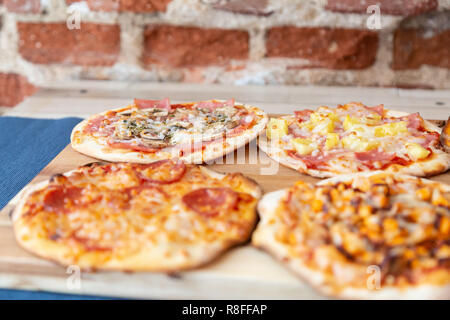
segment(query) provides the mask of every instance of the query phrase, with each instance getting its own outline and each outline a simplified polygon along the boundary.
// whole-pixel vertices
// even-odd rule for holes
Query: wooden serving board
[[[15,198],[0,213],[0,287],[98,295],[135,298],[203,299],[319,299],[324,298],[265,253],[252,247],[248,244],[234,248],[213,262],[199,269],[172,274],[156,273],[132,273],[110,272],[81,273],[80,289],[75,289],[67,283],[72,283],[71,273],[65,268],[29,254],[17,245],[14,238],[11,222],[8,214],[14,206]],[[283,166],[271,160],[261,151],[256,151],[254,142],[221,159],[225,164],[209,164],[210,168],[219,172],[241,172],[258,182],[266,193],[271,191],[287,187],[299,179],[314,182],[318,180]],[[74,151],[69,145],[33,179],[31,184],[47,179],[54,174],[68,171],[80,166],[97,160]],[[450,172],[431,178],[435,180],[450,183]],[[269,171],[270,167],[276,171]]]

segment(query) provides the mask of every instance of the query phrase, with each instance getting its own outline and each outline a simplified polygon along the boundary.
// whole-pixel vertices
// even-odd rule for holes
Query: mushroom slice
[[[138,110],[138,109],[134,107],[129,109],[128,109],[117,113],[118,116],[131,116],[133,113],[134,112]]]
[[[167,141],[163,140],[151,140],[143,139],[142,142],[147,146],[153,147],[156,148],[164,148],[169,146],[169,144]]]
[[[164,134],[155,132],[154,130],[146,129],[145,129],[140,132],[141,139],[142,138],[148,140],[163,140],[164,138]]]
[[[115,136],[120,139],[125,140],[131,139],[133,137],[133,133],[131,129],[128,126],[127,122],[125,121],[119,121],[115,124],[114,135]]]
[[[179,120],[175,121],[169,124],[172,126],[184,128],[186,129],[192,127],[192,123],[191,123],[187,121],[184,121]]]
[[[170,144],[164,139],[164,135],[161,133],[157,133],[151,130],[147,129],[146,129],[142,131],[141,131],[140,135],[142,139],[142,141],[145,145],[158,148],[166,147]]]
[[[240,120],[231,120],[233,121],[229,121],[226,125],[227,130],[228,129],[232,129],[236,127],[240,124]]]
[[[166,109],[154,108],[151,108],[143,110],[138,110],[147,116],[152,116],[156,117],[163,116],[167,116],[169,113],[170,112]]]

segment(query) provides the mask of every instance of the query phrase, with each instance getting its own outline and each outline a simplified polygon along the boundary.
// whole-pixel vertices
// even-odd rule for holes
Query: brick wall
[[[34,91],[31,83],[38,86],[49,80],[82,78],[92,79],[204,82],[235,84],[347,85],[434,88],[450,88],[450,0],[192,0],[0,0],[0,87],[0,105],[12,105]],[[367,24],[375,18],[366,12],[368,7],[377,3],[381,11],[381,29],[369,29]],[[68,29],[66,22],[72,25],[80,18],[80,29]],[[18,98],[12,98],[7,88],[22,88],[15,90]]]

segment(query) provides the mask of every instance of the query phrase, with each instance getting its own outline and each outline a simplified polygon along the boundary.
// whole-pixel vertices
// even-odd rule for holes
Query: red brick
[[[438,0],[328,0],[327,2],[326,9],[331,11],[353,13],[365,13],[369,5],[380,5],[381,13],[395,15],[407,16],[420,14],[426,12],[435,10],[438,5]]]
[[[334,69],[362,69],[371,66],[375,61],[378,45],[378,37],[377,33],[370,31],[352,29],[328,28],[319,27],[317,28],[300,28],[289,26],[276,27],[269,30],[266,38],[267,57],[274,57],[297,58],[308,59],[312,66]]]
[[[204,66],[209,65],[221,65],[235,59],[247,59],[249,48],[249,36],[246,31],[238,30],[212,29],[206,29],[191,27],[163,26],[148,26],[145,31],[144,49],[143,62],[147,64],[158,64],[177,67]]]
[[[37,89],[36,87],[28,82],[26,78],[20,75],[12,73],[0,73],[0,106],[14,106],[23,101],[25,97],[33,94]]]
[[[274,11],[267,10],[268,0],[249,0],[245,1],[239,0],[226,0],[225,2],[221,1],[215,4],[213,4],[213,8],[220,10],[229,11],[235,13],[262,16],[267,16],[271,15]]]
[[[411,69],[416,69],[423,65],[428,65],[446,68],[450,68],[450,30],[439,31],[427,29],[398,29],[394,34],[393,63],[392,68],[396,70]]]
[[[4,0],[4,4],[8,11],[18,13],[39,13],[40,9],[40,0]]]
[[[18,22],[18,31],[20,36],[19,47],[19,52],[23,58],[31,62],[40,64],[61,63],[89,66],[109,66],[114,64],[117,60],[120,50],[120,29],[118,25],[112,25],[88,23],[81,24],[81,29],[77,29],[69,30],[65,23],[30,23]]]
[[[86,0],[89,8],[94,11],[114,11],[127,12],[144,13],[148,13],[160,11],[166,11],[167,6],[172,0]],[[66,3],[69,4],[81,1],[79,0],[66,0]]]

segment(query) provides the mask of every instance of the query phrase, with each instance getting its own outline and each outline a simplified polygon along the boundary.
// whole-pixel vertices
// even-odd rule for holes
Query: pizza
[[[162,160],[149,164],[121,163],[85,165],[67,173],[53,176],[50,180],[32,186],[22,194],[12,216],[15,235],[18,243],[27,250],[37,255],[64,265],[76,265],[85,270],[96,270],[155,271],[168,272],[197,267],[211,261],[232,246],[247,241],[254,228],[257,217],[255,208],[261,192],[257,184],[240,174],[220,174],[201,166],[186,164],[179,160]]]
[[[276,161],[301,172],[317,177],[328,177],[350,173],[381,170],[419,176],[429,176],[447,171],[450,166],[450,155],[445,152],[439,140],[441,130],[436,126],[422,118],[418,113],[410,114],[386,109],[381,105],[369,107],[359,103],[350,103],[333,108],[323,106],[315,110],[305,110],[297,111],[292,115],[269,119],[265,136],[261,135],[259,139],[259,147]]]
[[[171,104],[169,99],[159,100],[145,100],[135,99],[133,104],[126,107],[108,111],[95,115],[79,123],[73,130],[71,137],[71,144],[74,149],[89,156],[108,161],[146,163],[166,159],[180,159],[188,163],[201,163],[211,161],[224,155],[244,145],[258,136],[264,129],[268,120],[267,115],[262,111],[255,107],[237,103],[233,99],[226,101],[213,100],[191,103]]]
[[[446,152],[450,153],[450,117],[449,117],[443,130],[442,129],[441,138],[441,142]]]
[[[450,185],[421,178],[380,171],[344,175],[324,180],[315,185],[300,181],[290,188],[269,193],[262,198],[258,205],[260,220],[252,239],[254,245],[267,251],[322,293],[340,298],[375,299],[448,299],[450,290]]]

